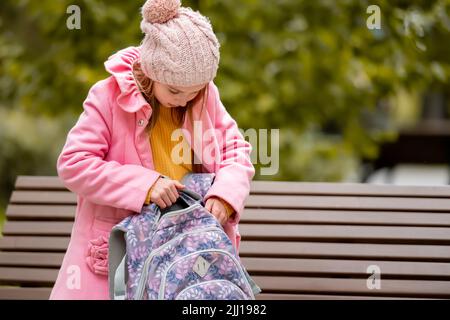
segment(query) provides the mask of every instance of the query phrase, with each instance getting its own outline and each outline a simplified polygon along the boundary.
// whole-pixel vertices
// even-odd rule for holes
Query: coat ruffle
[[[120,89],[120,93],[117,98],[117,103],[124,111],[132,113],[136,112],[144,107],[148,108],[150,107],[140,91],[133,75],[132,68],[134,62],[140,59],[140,47],[129,47],[118,51],[109,57],[104,63],[105,68],[115,79]]]

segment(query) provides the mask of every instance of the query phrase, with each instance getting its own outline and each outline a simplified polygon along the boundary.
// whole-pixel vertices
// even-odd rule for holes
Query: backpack
[[[109,242],[109,290],[111,299],[158,300],[255,300],[254,295],[260,293],[261,289],[253,281],[240,261],[239,257],[222,227],[215,217],[204,208],[203,198],[214,181],[214,173],[189,173],[180,181],[187,187],[179,192],[179,197],[174,205],[162,210],[155,203],[143,207],[141,213],[127,217],[112,229]]]

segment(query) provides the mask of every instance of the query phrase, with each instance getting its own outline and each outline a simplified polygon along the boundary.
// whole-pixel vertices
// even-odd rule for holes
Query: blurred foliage
[[[430,90],[439,90],[449,96],[450,58],[450,0],[421,1],[307,0],[191,0],[182,4],[197,9],[210,18],[221,44],[221,63],[216,81],[224,104],[242,128],[280,128],[280,169],[278,175],[255,178],[268,179],[326,181],[358,180],[359,158],[373,158],[377,156],[377,147],[383,140],[395,138],[395,129],[389,109],[399,92],[414,93]],[[55,161],[68,129],[74,124],[89,89],[95,82],[108,76],[102,63],[116,50],[142,42],[140,8],[144,1],[94,0],[1,0],[0,5],[0,134],[2,145],[0,162],[3,195],[18,174],[54,174]],[[74,4],[81,8],[81,30],[70,30],[66,27],[67,7]],[[366,25],[368,6],[374,4],[381,8],[381,30],[369,30]]]
[[[65,139],[64,133],[66,129],[73,121],[72,117],[67,114],[58,116],[58,122],[52,117],[37,115],[32,115],[22,111],[19,107],[18,110],[6,108],[0,106],[0,117],[1,121],[0,128],[1,153],[0,162],[0,172],[1,174],[0,187],[3,197],[0,198],[0,206],[5,204],[8,195],[6,190],[10,190],[14,183],[17,175],[22,174],[31,174],[56,175],[55,160]]]

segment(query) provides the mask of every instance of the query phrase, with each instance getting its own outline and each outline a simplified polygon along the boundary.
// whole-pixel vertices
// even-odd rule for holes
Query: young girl
[[[221,103],[217,87],[213,83],[219,65],[219,44],[207,18],[189,8],[180,7],[180,0],[148,0],[143,7],[141,28],[146,35],[139,47],[130,47],[117,52],[104,63],[111,76],[94,84],[83,105],[84,110],[75,126],[71,130],[57,163],[57,170],[66,187],[78,195],[78,204],[70,242],[50,298],[55,299],[108,299],[108,239],[112,227],[128,215],[141,211],[143,205],[153,202],[164,208],[175,202],[184,186],[179,181],[187,172],[215,172],[215,182],[204,199],[206,208],[220,221],[235,247],[239,249],[240,236],[237,227],[255,171],[250,159],[251,145],[245,141],[236,124]],[[189,150],[189,161],[180,161],[173,150],[181,145],[170,136],[175,129],[182,129],[182,150]]]

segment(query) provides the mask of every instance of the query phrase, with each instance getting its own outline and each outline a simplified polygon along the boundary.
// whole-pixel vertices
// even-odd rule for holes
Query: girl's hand
[[[227,210],[226,209],[222,202],[216,197],[210,197],[206,202],[205,207],[210,213],[214,215],[221,225],[224,225],[228,220]]]
[[[151,202],[156,203],[159,207],[163,209],[172,205],[178,199],[179,195],[177,190],[185,188],[185,186],[178,181],[160,177],[151,188],[151,196],[150,198]]]

